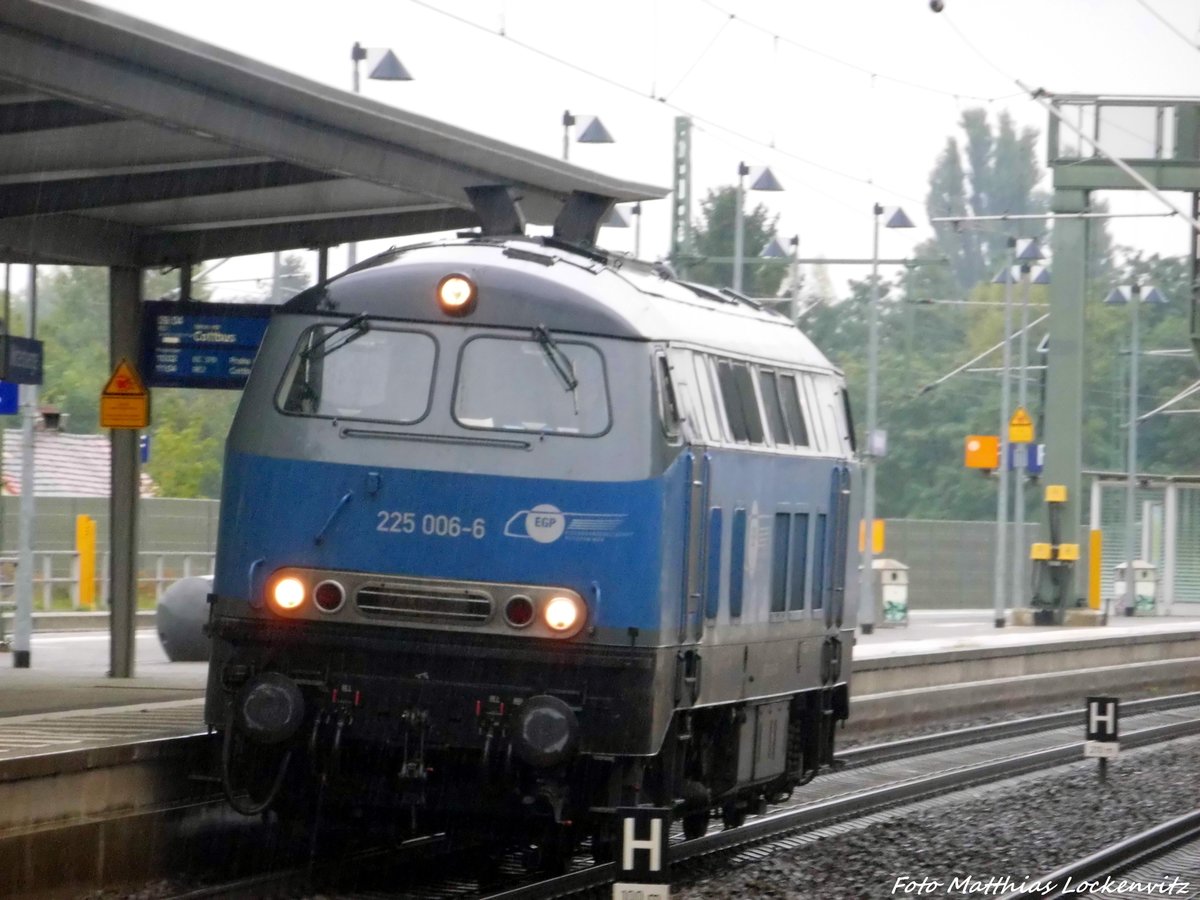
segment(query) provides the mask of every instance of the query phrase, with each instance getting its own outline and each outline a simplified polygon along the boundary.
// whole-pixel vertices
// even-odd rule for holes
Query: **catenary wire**
[[[1141,6],[1157,19],[1161,23],[1173,33],[1186,43],[1194,50],[1200,51],[1200,46],[1193,42],[1181,31],[1145,0],[1134,0]]]
[[[730,12],[711,0],[701,0],[708,6],[749,28],[770,36],[792,47],[855,71],[913,89],[958,100],[965,99],[988,103],[1023,95],[1022,92],[999,97],[989,97],[959,93],[899,77],[879,72],[849,60],[843,59],[782,34],[777,31]]]
[[[664,98],[656,98],[629,85],[594,71],[513,37],[506,33],[502,34],[486,26],[440,8],[427,0],[408,0],[412,4],[471,28],[508,41],[523,49],[625,92],[647,100],[655,100],[678,113],[754,145],[853,182],[866,185],[891,195],[914,203],[923,204],[923,200],[893,189],[872,180],[846,172],[801,156],[745,134],[712,119],[700,115]]]

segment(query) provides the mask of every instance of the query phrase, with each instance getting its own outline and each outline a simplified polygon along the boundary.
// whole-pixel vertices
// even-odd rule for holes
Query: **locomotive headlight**
[[[457,274],[450,274],[440,280],[437,287],[437,300],[444,313],[454,316],[464,316],[469,314],[475,307],[478,292],[475,283],[465,275]]]
[[[544,620],[547,626],[553,631],[561,633],[571,631],[582,620],[583,611],[578,601],[569,597],[561,596],[555,596],[545,606],[543,613]]]
[[[278,609],[285,612],[295,610],[305,601],[306,589],[304,583],[298,578],[291,576],[281,578],[275,582],[270,591],[271,600]]]

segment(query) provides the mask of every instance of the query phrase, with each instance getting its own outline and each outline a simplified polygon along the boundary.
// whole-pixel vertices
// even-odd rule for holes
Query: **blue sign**
[[[1017,470],[1019,448],[1023,448],[1026,455],[1026,470],[1029,475],[1040,475],[1043,471],[1045,451],[1045,446],[1042,442],[1036,445],[1026,444],[1008,444],[1008,467],[1010,471]]]
[[[147,386],[239,389],[244,386],[274,306],[266,304],[215,303],[184,301],[153,301],[143,304],[143,354],[141,371]]]
[[[0,339],[0,376],[3,380],[17,384],[28,384],[41,385],[43,380],[43,342],[34,339],[3,335]]]
[[[10,415],[18,413],[19,409],[19,386],[15,383],[0,381],[0,415]]]
[[[144,464],[148,462],[150,457],[150,436],[147,434],[141,434],[139,437],[139,445],[140,461]]]

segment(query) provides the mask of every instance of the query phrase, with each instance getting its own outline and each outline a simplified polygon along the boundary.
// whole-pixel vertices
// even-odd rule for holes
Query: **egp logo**
[[[615,538],[629,537],[632,533],[623,529],[628,517],[623,513],[565,512],[550,504],[540,504],[530,508],[522,509],[511,516],[506,523],[504,531],[505,536],[520,539],[529,539],[542,544],[551,544],[561,539],[594,542]]]
[[[536,542],[545,544],[554,542],[560,538],[565,531],[566,523],[566,517],[558,508],[550,504],[539,504],[528,511],[524,512],[524,527],[526,534]]]

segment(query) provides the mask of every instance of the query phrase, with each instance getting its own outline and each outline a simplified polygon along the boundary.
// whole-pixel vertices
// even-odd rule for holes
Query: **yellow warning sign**
[[[148,427],[150,419],[150,399],[149,394],[138,374],[128,360],[122,359],[117,365],[104,388],[100,400],[100,426],[105,428],[126,429],[138,429]]]
[[[1029,444],[1034,442],[1035,438],[1033,423],[1027,411],[1022,407],[1018,407],[1010,419],[1008,437],[1009,443],[1016,444]]]

